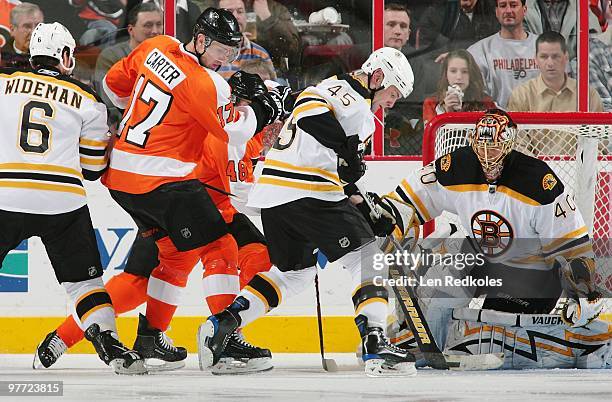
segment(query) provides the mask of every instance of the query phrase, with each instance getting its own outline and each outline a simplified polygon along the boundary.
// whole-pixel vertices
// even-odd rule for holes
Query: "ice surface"
[[[320,356],[315,354],[278,354],[274,356],[275,369],[269,372],[252,375],[228,376],[217,376],[198,370],[197,355],[189,355],[186,367],[178,371],[137,376],[119,376],[114,374],[93,355],[79,355],[69,354],[64,356],[49,370],[31,370],[32,357],[28,355],[0,355],[0,380],[29,381],[64,380],[64,397],[46,397],[45,400],[70,401],[164,400],[247,401],[255,400],[276,401],[377,401],[381,400],[400,401],[501,401],[510,400],[528,402],[535,400],[566,401],[612,400],[612,370],[551,370],[464,372],[445,372],[421,369],[416,377],[402,378],[369,378],[365,376],[354,355],[344,354],[331,354],[341,368],[338,373],[324,373],[320,365]]]

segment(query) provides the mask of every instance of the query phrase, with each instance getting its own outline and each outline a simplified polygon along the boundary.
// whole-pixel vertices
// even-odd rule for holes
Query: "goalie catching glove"
[[[603,299],[600,293],[596,290],[592,280],[592,274],[595,268],[595,263],[593,258],[585,257],[579,257],[568,261],[561,257],[557,257],[557,261],[560,265],[561,285],[570,297],[563,307],[561,313],[562,320],[568,325],[575,327],[587,325],[598,317],[603,309]]]

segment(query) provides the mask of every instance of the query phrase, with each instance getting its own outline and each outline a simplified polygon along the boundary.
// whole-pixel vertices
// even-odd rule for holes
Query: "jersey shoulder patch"
[[[559,178],[547,163],[541,160],[522,153],[517,151],[512,151],[509,155],[501,177],[499,183],[533,200],[542,205],[552,204],[556,198],[564,192],[564,185]]]
[[[450,186],[472,184],[485,184],[486,182],[480,163],[472,150],[470,146],[465,146],[454,151],[439,158],[435,162],[436,176],[440,184],[444,186]]]

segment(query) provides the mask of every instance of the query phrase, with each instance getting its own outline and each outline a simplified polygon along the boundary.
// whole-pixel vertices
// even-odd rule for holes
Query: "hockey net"
[[[517,113],[510,114],[518,127],[518,134],[515,149],[547,162],[566,186],[570,188],[574,194],[577,207],[580,211],[589,229],[596,255],[597,268],[595,280],[600,291],[608,298],[612,296],[612,117],[605,113]],[[423,161],[424,165],[460,147],[468,145],[468,139],[482,113],[447,113],[439,116],[426,126],[423,143]],[[457,217],[445,212],[443,217],[437,219],[448,219],[458,224]],[[606,299],[606,313],[612,313],[612,299]],[[426,235],[433,230],[433,223],[424,229]]]

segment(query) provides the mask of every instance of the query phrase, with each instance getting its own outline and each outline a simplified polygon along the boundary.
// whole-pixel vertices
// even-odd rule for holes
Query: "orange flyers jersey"
[[[102,181],[109,188],[129,193],[138,194],[149,192],[167,182],[182,181],[197,178],[194,169],[203,157],[205,138],[210,134],[223,143],[245,143],[253,134],[257,125],[255,114],[249,106],[234,107],[230,99],[230,87],[217,73],[200,65],[196,57],[185,49],[184,45],[172,37],[161,35],[143,42],[128,56],[111,67],[104,78],[103,87],[109,98],[119,108],[126,109],[118,131],[118,137],[111,154],[109,169]]]
[[[197,167],[198,178],[203,182],[232,194],[235,197],[229,197],[217,191],[209,189],[209,193],[215,204],[219,209],[227,222],[231,222],[233,215],[238,211],[250,215],[259,213],[245,206],[251,188],[254,180],[252,159],[258,158],[263,147],[263,133],[258,133],[245,144],[241,145],[226,144],[213,137],[208,137],[205,143],[205,156],[202,164]]]

